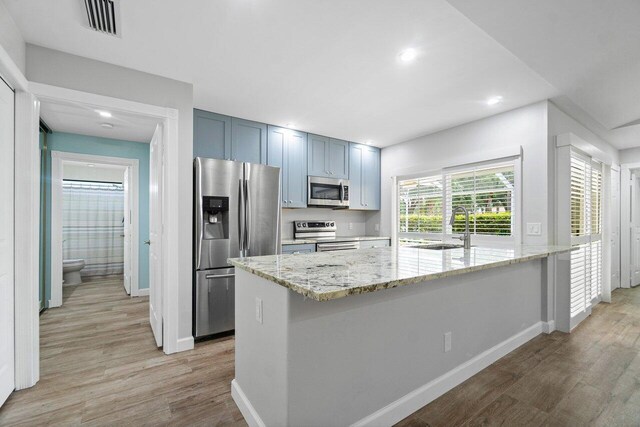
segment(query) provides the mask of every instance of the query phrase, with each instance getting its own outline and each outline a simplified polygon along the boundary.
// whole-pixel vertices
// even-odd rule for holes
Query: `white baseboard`
[[[556,329],[554,320],[553,320],[546,322],[542,322],[542,332],[546,334],[549,334],[555,331]]]
[[[543,322],[539,322],[534,325],[500,343],[450,371],[404,396],[392,403],[355,423],[351,427],[391,425],[395,424],[484,369],[499,359],[543,332]],[[247,415],[238,402],[241,399],[234,397],[232,388],[232,395],[237,404],[248,423],[252,426],[262,424],[252,424]],[[246,400],[242,402],[252,408],[244,395],[241,396]],[[259,420],[258,414],[254,415]]]
[[[140,297],[145,296],[149,296],[149,288],[145,288],[141,289],[138,289],[137,294],[136,296]]]
[[[179,352],[191,350],[194,348],[194,338],[192,337],[185,337],[187,338],[182,338],[177,340],[176,348],[176,352]]]
[[[231,394],[234,401],[238,407],[248,425],[251,427],[264,427],[266,426],[255,409],[246,396],[235,379],[233,379],[231,385]]]

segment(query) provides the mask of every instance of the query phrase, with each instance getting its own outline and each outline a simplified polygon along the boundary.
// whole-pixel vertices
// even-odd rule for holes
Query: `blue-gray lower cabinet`
[[[295,244],[291,245],[282,245],[282,254],[292,254],[311,253],[316,251],[316,247],[315,244]]]
[[[201,157],[221,159],[230,159],[231,151],[231,117],[205,111],[194,109],[193,151],[194,157]]]
[[[236,118],[231,118],[232,127],[231,138],[231,160],[260,164],[266,164],[267,160],[267,125],[262,123]]]
[[[308,175],[313,176],[340,178],[348,179],[349,171],[349,143],[346,141],[317,135],[309,134],[308,141]]]
[[[281,168],[281,183],[282,207],[287,208],[303,208],[307,207],[307,134],[302,132],[273,126],[268,126],[267,157],[267,164]]]
[[[349,157],[350,205],[349,209],[368,210],[380,210],[380,151],[378,148],[359,144],[351,143]]]

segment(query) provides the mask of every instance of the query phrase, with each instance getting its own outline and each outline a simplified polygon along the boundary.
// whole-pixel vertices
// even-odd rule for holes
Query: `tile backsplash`
[[[367,221],[367,212],[363,211],[336,210],[321,208],[309,208],[305,209],[282,209],[282,239],[293,239],[293,223],[297,220],[330,220],[336,222],[338,236],[359,236],[370,235],[373,233],[367,233],[366,225]],[[352,226],[351,230],[349,227],[350,223]]]

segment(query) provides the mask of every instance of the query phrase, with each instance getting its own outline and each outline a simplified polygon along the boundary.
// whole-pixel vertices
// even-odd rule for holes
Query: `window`
[[[469,211],[470,231],[477,236],[486,236],[502,238],[513,238],[516,231],[516,159],[512,160],[453,169],[448,169],[443,173],[427,176],[403,179],[398,181],[398,234],[400,245],[425,240],[443,239],[450,235],[463,233],[465,227],[463,214],[456,215],[456,220],[453,227],[448,223],[454,206],[463,206]]]
[[[571,155],[570,183],[571,187],[571,208],[570,213],[571,235],[571,244],[579,249],[571,251],[571,298],[570,302],[571,328],[576,325],[589,314],[592,306],[598,302],[602,294],[602,165],[579,153],[572,150]]]

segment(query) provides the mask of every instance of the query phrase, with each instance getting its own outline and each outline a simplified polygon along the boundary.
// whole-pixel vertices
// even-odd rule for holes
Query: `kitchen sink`
[[[443,250],[463,248],[463,244],[454,244],[438,243],[434,243],[432,244],[428,244],[410,245],[405,247],[414,248],[434,250]]]

